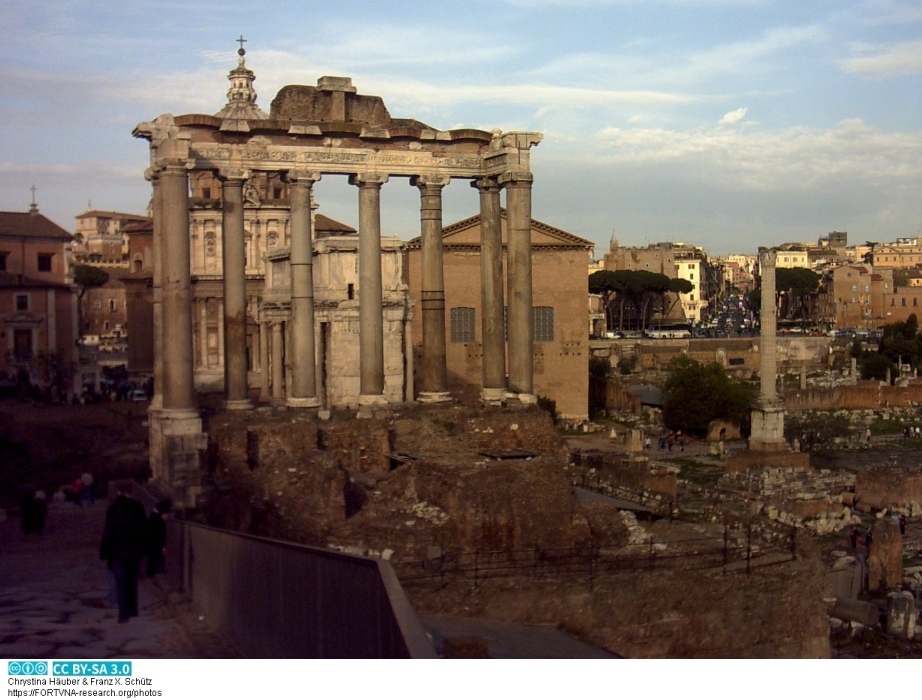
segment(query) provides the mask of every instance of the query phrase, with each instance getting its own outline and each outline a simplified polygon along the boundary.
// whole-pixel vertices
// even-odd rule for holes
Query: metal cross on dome
[[[243,44],[247,42],[247,41],[241,34],[237,41],[240,45],[240,51],[244,51],[244,49]]]

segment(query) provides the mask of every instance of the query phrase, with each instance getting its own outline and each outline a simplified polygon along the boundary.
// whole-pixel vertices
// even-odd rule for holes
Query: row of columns
[[[533,336],[531,250],[531,173],[508,173],[500,178],[482,178],[471,183],[479,190],[481,217],[483,402],[503,402],[510,394],[525,402],[533,402]],[[165,160],[152,178],[154,187],[154,282],[155,385],[161,387],[162,410],[185,412],[194,411],[192,304],[189,235],[189,194],[186,162]],[[290,254],[291,317],[288,328],[292,361],[286,403],[293,407],[319,407],[316,383],[312,252],[311,193],[320,173],[289,171],[291,239]],[[359,189],[359,273],[360,405],[384,404],[383,295],[381,263],[380,191],[388,176],[356,174],[349,181]],[[423,352],[420,401],[447,401],[446,323],[442,237],[442,190],[450,179],[442,174],[412,177],[411,184],[420,190]],[[249,409],[246,357],[246,291],[243,187],[249,172],[238,170],[218,173],[223,181],[223,258],[225,399],[227,409]],[[500,191],[507,191],[508,350],[510,379],[506,385],[504,299]],[[282,324],[272,324],[272,373],[273,399],[283,385]]]

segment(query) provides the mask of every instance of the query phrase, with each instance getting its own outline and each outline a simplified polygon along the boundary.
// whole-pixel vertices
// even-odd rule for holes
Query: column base
[[[384,406],[388,404],[386,397],[382,394],[369,395],[367,394],[360,394],[358,398],[358,402],[360,406]]]
[[[507,397],[506,388],[483,388],[481,392],[481,402],[488,405],[501,405],[506,401]]]
[[[451,394],[448,392],[436,392],[427,391],[419,393],[417,400],[421,403],[437,403],[448,402],[452,400]]]
[[[286,405],[291,408],[317,408],[321,405],[319,399],[316,397],[302,397],[300,398],[292,397],[287,399]]]
[[[388,405],[387,399],[381,394],[374,395],[360,394],[358,398],[359,409],[356,415],[356,419],[370,419],[374,417],[374,410],[380,407],[384,407]]]
[[[508,400],[518,401],[521,405],[526,406],[537,405],[537,398],[534,394],[526,393],[507,393],[506,396]]]
[[[193,409],[163,409],[150,412],[150,464],[153,477],[156,482],[167,486],[174,503],[181,508],[195,508],[202,489],[202,456],[207,448],[208,437],[202,430],[202,422],[198,412]]]
[[[228,400],[224,402],[224,409],[230,411],[251,410],[254,406],[252,402],[248,399],[237,399],[235,400]]]

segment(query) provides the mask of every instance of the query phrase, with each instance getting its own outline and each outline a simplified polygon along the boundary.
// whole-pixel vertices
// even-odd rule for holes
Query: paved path
[[[109,575],[104,563],[98,558],[98,545],[102,530],[106,503],[97,501],[95,505],[82,508],[69,504],[50,504],[44,534],[27,536],[22,533],[18,516],[0,523],[0,658],[11,659],[208,658],[232,658],[238,656],[210,631],[189,604],[176,594],[167,595],[156,580],[142,579],[139,588],[139,616],[124,624],[117,624],[117,609],[108,603]]]

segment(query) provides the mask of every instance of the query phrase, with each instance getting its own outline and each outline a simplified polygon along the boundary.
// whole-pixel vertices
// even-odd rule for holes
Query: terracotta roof
[[[73,235],[64,229],[38,213],[0,212],[0,237],[57,239],[63,241],[73,241]]]
[[[314,225],[315,230],[313,234],[317,237],[323,237],[337,235],[347,235],[357,233],[356,229],[340,222],[334,220],[318,212],[315,216]]]
[[[98,218],[110,218],[119,219],[125,221],[149,220],[147,216],[111,211],[89,209],[74,217],[78,219],[97,217]]]
[[[561,246],[572,246],[590,248],[596,247],[594,243],[558,228],[554,227],[536,219],[532,218],[531,223],[533,230],[541,232],[551,237],[559,240]],[[443,239],[457,232],[479,225],[481,217],[479,213],[475,215],[443,227]],[[408,242],[408,247],[419,247],[421,237],[417,236]],[[501,208],[500,213],[501,219],[507,220],[506,208]]]
[[[121,231],[123,234],[142,233],[152,233],[153,229],[153,220],[145,216],[143,219],[133,220],[122,226]]]

